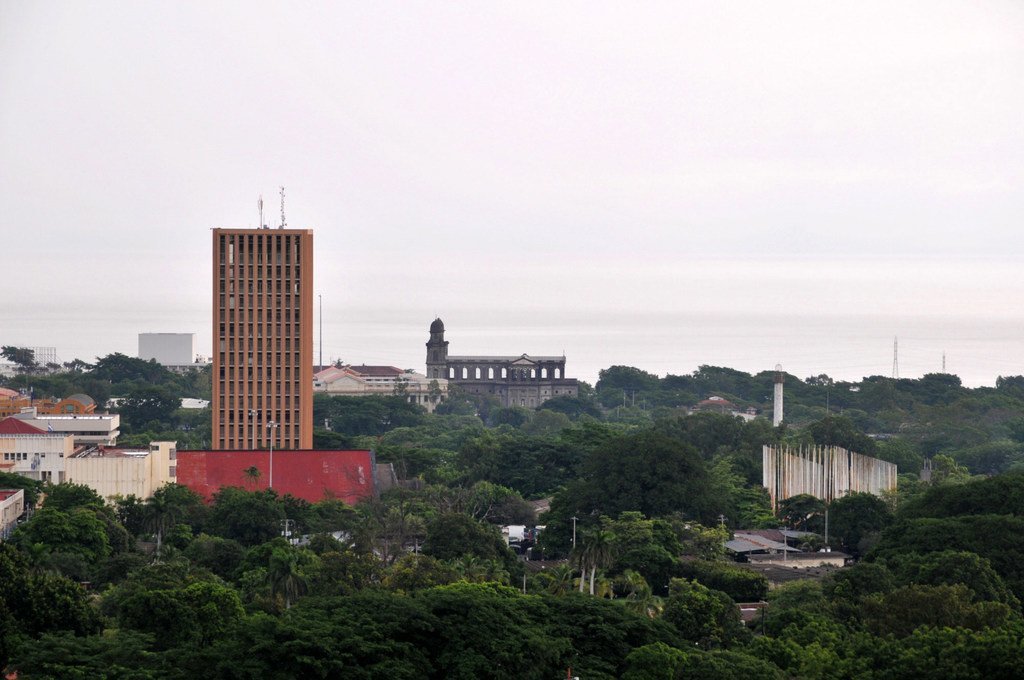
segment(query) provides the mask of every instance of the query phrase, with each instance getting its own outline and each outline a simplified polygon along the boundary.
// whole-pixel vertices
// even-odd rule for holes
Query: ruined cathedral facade
[[[565,356],[533,356],[525,354],[517,356],[449,356],[448,351],[449,342],[444,339],[445,328],[441,318],[436,318],[430,326],[430,339],[426,344],[427,350],[426,373],[428,378],[444,378],[470,394],[492,396],[496,398],[506,407],[513,406],[536,408],[549,399],[560,396],[577,396],[578,388],[576,379],[565,378]]]

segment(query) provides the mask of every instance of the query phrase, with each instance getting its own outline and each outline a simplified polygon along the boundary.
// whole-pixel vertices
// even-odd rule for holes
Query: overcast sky
[[[426,329],[435,314],[445,318],[455,353],[565,353],[589,381],[610,359],[677,374],[714,361],[754,371],[780,360],[807,370],[859,370],[860,363],[808,349],[796,353],[783,335],[693,338],[694,315],[879,318],[869,349],[885,368],[903,316],[940,319],[963,337],[1024,336],[1024,113],[1024,2],[1008,2],[328,3],[65,3],[0,1],[0,210],[6,295],[0,303],[0,343],[56,346],[61,358],[134,351],[137,331],[197,331],[203,351],[209,347],[210,227],[256,226],[256,196],[262,192],[272,226],[280,222],[278,186],[285,185],[287,224],[315,230],[317,292],[323,294],[326,356],[421,368]],[[1024,370],[1023,345],[1006,345],[996,366],[991,346],[960,362],[976,383]],[[622,340],[614,353],[604,342],[624,322],[637,332],[635,352]],[[644,342],[647,325],[662,328],[664,347],[654,356]],[[673,356],[673,332],[688,354]]]

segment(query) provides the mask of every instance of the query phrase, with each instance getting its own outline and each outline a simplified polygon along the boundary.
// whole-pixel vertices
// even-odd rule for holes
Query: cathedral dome
[[[440,318],[436,318],[430,326],[430,333],[441,333],[445,330],[443,322]]]

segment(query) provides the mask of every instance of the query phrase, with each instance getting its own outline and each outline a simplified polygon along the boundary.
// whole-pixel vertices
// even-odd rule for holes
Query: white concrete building
[[[18,518],[25,512],[24,489],[0,489],[0,540],[6,539],[17,525]]]
[[[100,447],[92,447],[73,453],[65,462],[65,476],[67,481],[89,486],[105,499],[134,495],[143,499],[148,498],[164,484],[176,482],[176,442],[151,442],[147,449],[111,449]]]
[[[145,360],[153,360],[165,366],[189,365],[195,362],[196,356],[196,333],[139,333],[138,338],[138,358]]]
[[[198,355],[196,348],[196,333],[139,333],[138,338],[138,358],[145,360],[154,360],[168,369],[180,373],[193,369],[201,369],[210,363],[207,359]]]
[[[36,409],[32,408],[12,417],[47,432],[58,434],[71,434],[75,445],[92,445],[115,446],[119,435],[120,414],[88,414],[82,415],[60,414],[38,414]]]
[[[0,422],[0,470],[23,475],[32,479],[60,483],[64,481],[65,461],[72,453],[74,449],[73,436],[66,434],[48,432],[15,417],[9,417]]]
[[[433,412],[437,405],[447,399],[448,389],[448,379],[432,379],[423,374],[390,366],[347,365],[340,367],[330,367],[320,371],[314,375],[314,392],[321,392],[338,396],[366,396],[370,395],[393,396],[402,396],[411,403],[421,405],[429,412]]]

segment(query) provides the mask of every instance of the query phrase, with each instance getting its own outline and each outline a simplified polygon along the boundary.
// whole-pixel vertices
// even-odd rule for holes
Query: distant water
[[[594,383],[601,369],[618,364],[635,366],[659,375],[691,373],[701,365],[723,366],[754,373],[782,364],[786,371],[801,378],[824,373],[839,379],[856,380],[867,375],[892,375],[894,336],[898,336],[898,372],[901,377],[915,377],[942,370],[944,353],[947,372],[958,374],[967,386],[994,385],[997,375],[1024,375],[1024,320],[990,320],[939,318],[753,316],[724,314],[614,316],[597,322],[560,323],[556,320],[518,319],[518,323],[499,323],[494,320],[460,328],[456,318],[445,319],[451,354],[566,354],[568,375]],[[325,340],[325,357],[339,357],[348,362],[393,363],[404,368],[423,369],[429,319],[416,324],[388,322],[350,327],[325,322],[324,336],[344,339],[338,346]]]
[[[451,354],[563,354],[567,356],[567,375],[594,383],[601,369],[618,364],[635,366],[659,375],[690,373],[702,364],[724,366],[753,373],[771,369],[780,362],[786,371],[802,378],[825,373],[835,378],[855,380],[868,375],[892,375],[894,339],[898,335],[898,369],[900,377],[917,377],[930,372],[941,372],[944,353],[947,371],[958,375],[968,386],[993,385],[998,375],[1024,375],[1024,319],[983,320],[964,318],[861,316],[775,316],[725,313],[613,315],[594,321],[551,314],[502,313],[498,319],[491,313],[467,310],[445,317]],[[72,335],[64,334],[61,322],[53,318],[19,319],[19,333],[3,333],[3,343],[55,345],[61,359],[88,358],[117,351],[135,356],[138,332],[153,330],[197,331],[201,352],[208,352],[210,333],[197,319],[192,323],[149,317],[127,319],[113,316],[105,319],[80,320]],[[366,312],[349,315],[359,322],[324,321],[324,360],[340,359],[356,363],[384,363],[423,371],[430,316],[407,320],[392,318],[368,321]],[[314,361],[319,358],[319,342],[314,338]]]
[[[317,276],[324,292],[323,359],[424,369],[428,327],[436,314],[444,318],[451,354],[566,354],[568,376],[595,383],[600,369],[617,364],[632,365],[659,375],[690,373],[705,363],[757,373],[781,363],[786,371],[801,378],[823,373],[846,380],[893,373],[893,339],[899,337],[898,372],[901,377],[916,377],[945,368],[969,386],[994,385],[997,375],[1024,375],[1024,281],[1017,263],[792,263],[783,267],[750,262],[665,264],[616,271],[610,264],[556,261],[534,269],[510,268],[487,273],[435,264],[433,279],[419,270],[383,267],[372,257],[336,268],[322,266]],[[116,351],[135,356],[139,332],[197,332],[199,352],[208,354],[211,343],[208,280],[204,261],[196,261],[199,270],[170,292],[147,279],[134,286],[111,286],[100,295],[88,288],[67,288],[44,303],[26,297],[8,298],[0,308],[0,344],[55,346],[61,359],[91,358]],[[319,328],[315,328],[314,361],[320,357]]]

